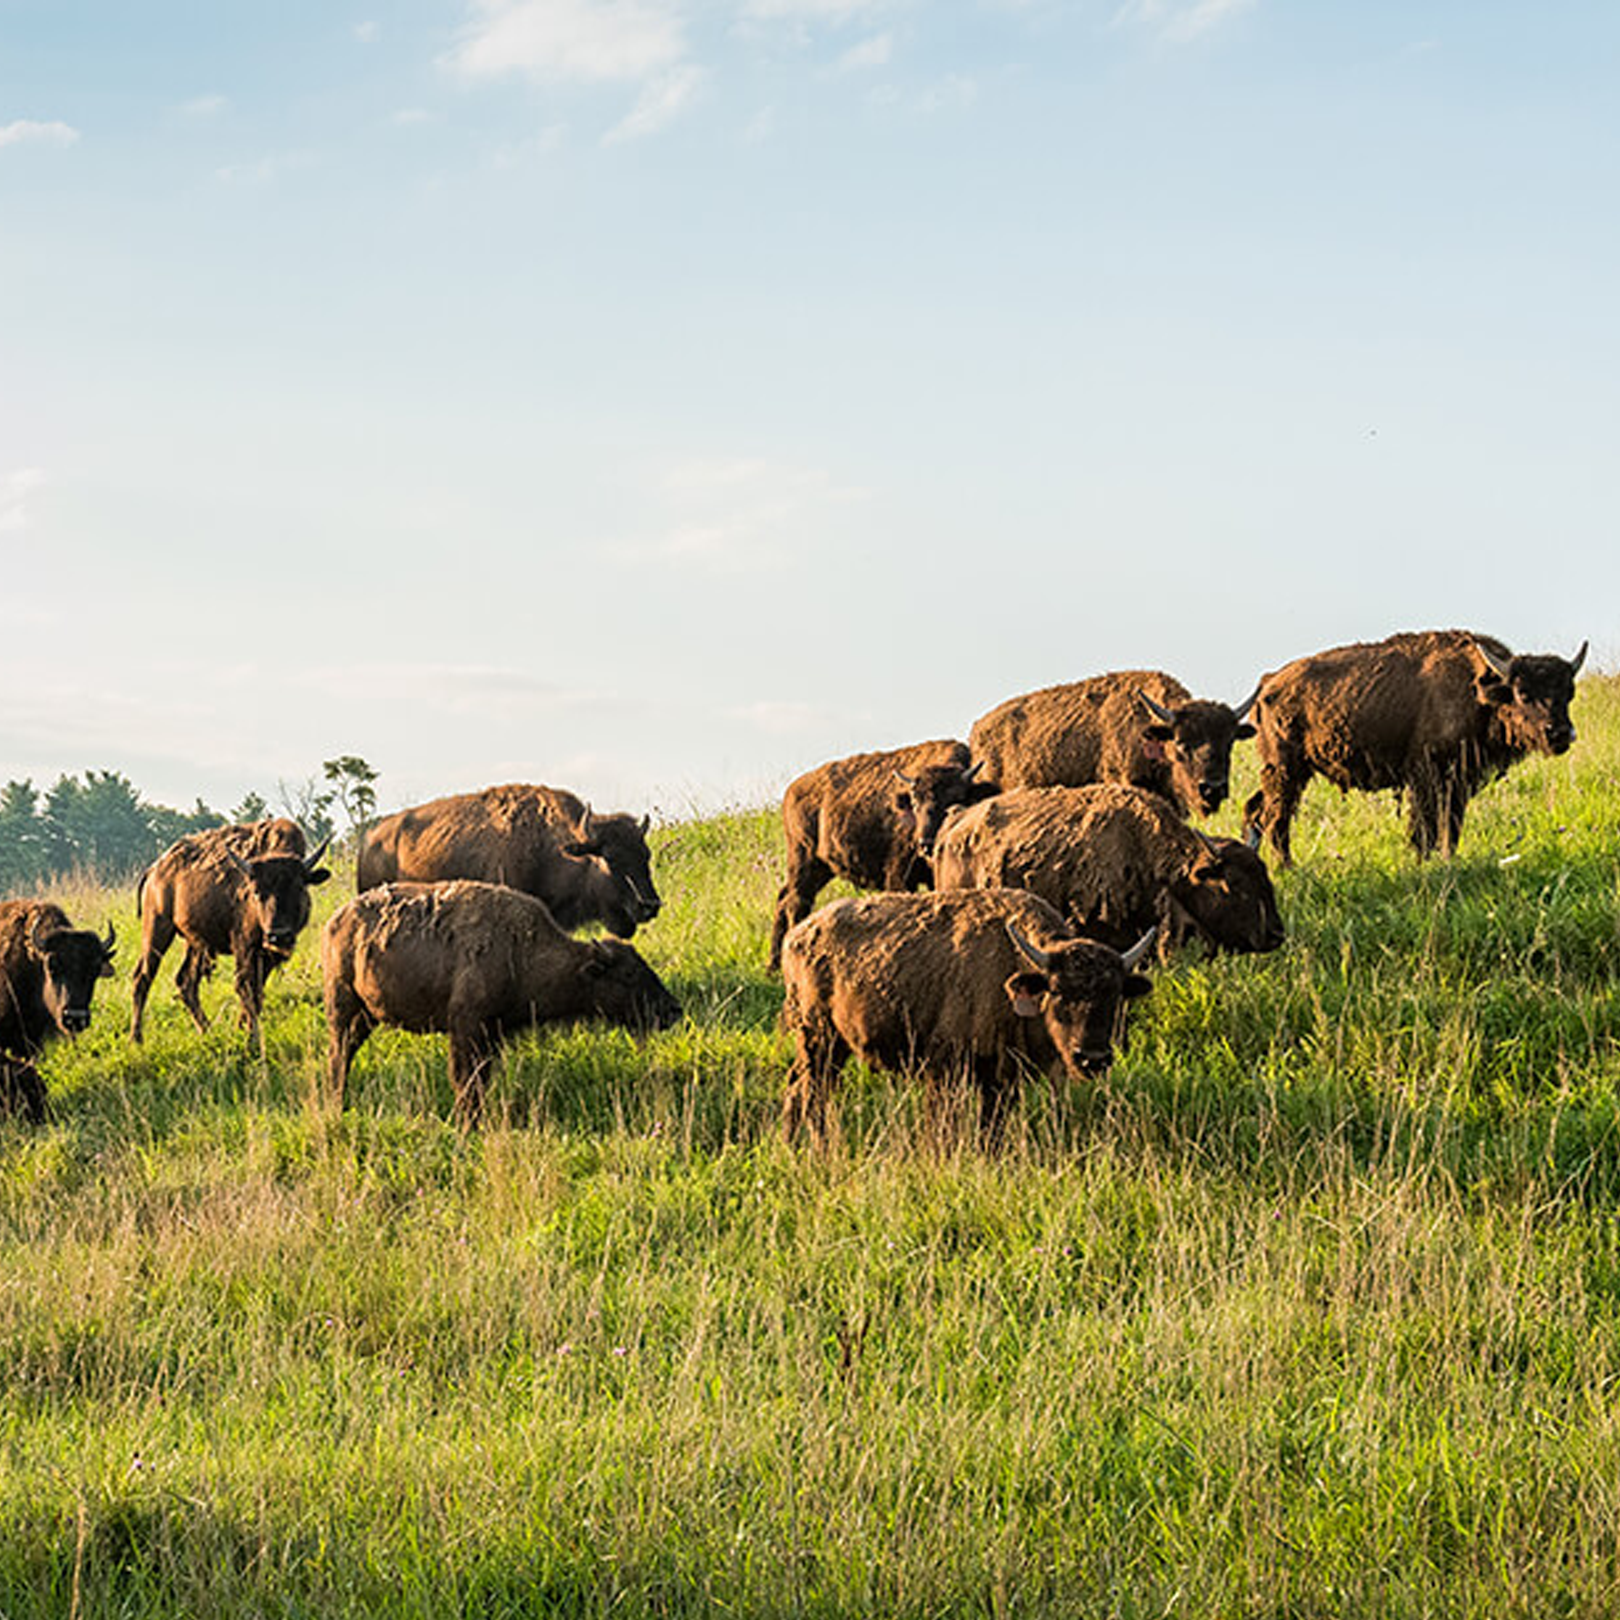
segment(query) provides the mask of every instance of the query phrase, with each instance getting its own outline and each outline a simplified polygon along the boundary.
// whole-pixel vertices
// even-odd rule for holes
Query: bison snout
[[[1075,1072],[1088,1078],[1101,1077],[1112,1067],[1113,1055],[1111,1049],[1098,1052],[1079,1049],[1074,1052],[1071,1059],[1071,1064]]]
[[[65,1032],[72,1034],[81,1033],[89,1027],[91,1016],[89,1009],[65,1009],[61,1015],[61,1025]]]
[[[1206,780],[1200,783],[1198,791],[1203,811],[1211,813],[1218,809],[1227,797],[1229,786],[1228,780],[1224,779],[1218,781]]]

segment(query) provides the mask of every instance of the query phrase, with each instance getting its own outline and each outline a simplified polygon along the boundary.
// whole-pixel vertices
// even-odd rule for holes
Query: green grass
[[[1608,1616],[1620,1603],[1620,681],[1584,681],[1571,757],[1525,764],[1476,800],[1456,862],[1417,866],[1390,801],[1311,791],[1279,890],[1291,943],[1273,959],[1178,962],[1159,974],[1113,1075],[1087,1091],[1030,1085],[1004,1153],[983,1155],[970,1128],[936,1130],[905,1080],[851,1069],[841,1095],[841,1140],[824,1156],[782,1145],[776,1127],[788,1047],[774,1027],[780,992],[762,970],[781,849],[774,815],[753,812],[665,830],[655,856],[667,910],[639,941],[693,1016],[649,1042],[583,1028],[512,1045],[477,1138],[452,1126],[442,1041],[382,1034],[361,1052],[342,1119],[312,1105],[325,1051],[313,939],[269,988],[265,1062],[237,1033],[226,968],[204,994],[218,1025],[199,1038],[173,999],[174,952],[152,1001],[144,1050],[126,1041],[133,897],[82,886],[60,896],[79,922],[118,922],[123,973],[100,990],[93,1030],[45,1059],[56,1115],[43,1130],[0,1124],[0,1616],[763,1615]]]

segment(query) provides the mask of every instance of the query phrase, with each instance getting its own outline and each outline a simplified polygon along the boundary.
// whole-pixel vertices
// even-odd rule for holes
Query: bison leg
[[[486,1032],[481,1030],[473,1032],[451,1032],[449,1042],[449,1069],[457,1114],[464,1129],[477,1128],[482,1117],[486,1084],[496,1056],[496,1040]]]
[[[376,1025],[364,1006],[347,986],[329,984],[325,1000],[329,1035],[328,1072],[328,1093],[340,1113],[345,1108],[347,1079],[354,1057]]]
[[[790,1142],[807,1126],[817,1146],[825,1145],[827,1106],[837,1075],[850,1054],[850,1049],[828,1021],[816,1020],[813,1026],[795,1028],[796,1055],[788,1077],[783,1109],[783,1133]]]
[[[262,950],[239,942],[235,951],[235,987],[240,1006],[239,1020],[250,1040],[257,1039],[262,1057],[265,1049],[261,1019],[265,981],[271,964]]]
[[[778,892],[768,967],[774,973],[780,970],[782,942],[788,929],[809,914],[820,891],[833,877],[832,869],[817,856],[811,855],[801,862],[795,862],[790,855],[789,877]]]
[[[1443,791],[1439,779],[1430,771],[1415,772],[1405,788],[1407,829],[1409,842],[1420,861],[1434,853],[1442,844],[1441,824]]]
[[[980,1098],[980,1133],[982,1146],[992,1150],[1000,1147],[1014,1088],[1007,1084],[1005,1066],[999,1053],[988,1056],[975,1056],[972,1060],[973,1079]]]
[[[214,963],[212,954],[201,946],[188,942],[176,980],[180,1000],[200,1032],[209,1029],[209,1021],[201,1006],[200,989],[202,982],[211,974]]]
[[[144,1008],[165,952],[175,936],[174,924],[166,917],[156,915],[151,917],[145,930],[141,955],[135,966],[132,981],[132,1006],[131,1039],[137,1043],[142,1041]]]
[[[1245,827],[1258,829],[1268,839],[1281,867],[1292,867],[1291,823],[1310,776],[1308,769],[1281,761],[1268,761],[1262,766],[1260,790],[1246,802],[1244,812]]]

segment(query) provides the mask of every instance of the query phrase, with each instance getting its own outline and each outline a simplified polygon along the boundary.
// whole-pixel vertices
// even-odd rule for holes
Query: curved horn
[[[578,824],[580,840],[588,843],[594,841],[594,811],[590,805],[586,803],[583,815]]]
[[[44,939],[58,930],[48,913],[42,913],[36,917],[33,925],[29,932],[29,942],[31,947],[36,950],[42,949]]]
[[[1573,661],[1571,667],[1571,674],[1578,673],[1585,661],[1590,643],[1584,640]]]
[[[964,780],[972,780],[979,772],[983,768],[984,762],[982,758],[977,760],[972,760],[963,773]]]
[[[905,773],[897,768],[893,768],[893,774],[895,779],[908,788],[914,787],[916,782],[916,778]]]
[[[1243,703],[1234,708],[1234,715],[1241,722],[1258,700],[1263,682],[1256,684],[1255,689]]]
[[[306,858],[303,864],[306,872],[313,872],[317,864],[331,842],[333,834],[329,833],[321,842],[314,852]]]
[[[1482,642],[1476,637],[1475,642],[1476,648],[1491,671],[1502,681],[1511,681],[1511,656],[1506,662],[1497,656]]]
[[[1205,833],[1201,829],[1188,827],[1199,841],[1205,852],[1212,857],[1220,855],[1221,845],[1217,839]]]
[[[1160,721],[1167,724],[1174,724],[1175,718],[1174,712],[1157,702],[1143,688],[1137,687],[1137,693],[1141,700]]]
[[[227,848],[223,851],[227,859],[242,875],[252,877],[252,871],[247,861],[243,859],[239,852],[232,848]]]
[[[645,813],[642,818],[639,825],[639,829],[643,837],[645,837],[650,828],[650,813]]]
[[[1011,919],[1006,919],[1005,924],[1006,929],[1015,946],[1036,966],[1044,970],[1048,968],[1051,960],[1051,953],[1043,950],[1034,945],[1021,934]]]
[[[1243,840],[1245,847],[1254,852],[1258,852],[1261,841],[1261,830],[1258,823],[1253,823],[1246,829]]]
[[[109,919],[106,935],[101,942],[105,955],[110,958],[113,952],[116,942],[116,932],[113,922]]]
[[[1126,970],[1131,972],[1139,964],[1153,943],[1158,932],[1158,927],[1156,923],[1137,943],[1121,954],[1121,960]]]

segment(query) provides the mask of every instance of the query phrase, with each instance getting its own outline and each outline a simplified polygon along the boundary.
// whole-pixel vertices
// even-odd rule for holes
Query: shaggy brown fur
[[[199,992],[219,955],[232,955],[242,1021],[251,1035],[257,1033],[268,972],[288,959],[311,910],[307,888],[327,881],[331,871],[317,864],[325,845],[306,858],[303,830],[286,818],[271,819],[204,830],[178,839],[138,878],[136,894],[142,925],[142,950],[133,975],[131,1038],[142,1040],[144,1008],[163,957],[177,935],[187,944],[176,979],[180,999],[199,1031],[208,1027]]]
[[[784,1129],[791,1135],[806,1123],[819,1139],[824,1133],[828,1100],[842,1066],[852,1053],[868,1064],[891,1070],[917,1070],[936,1085],[971,1077],[980,1094],[982,1131],[993,1141],[999,1132],[1012,1086],[1024,1064],[1052,1075],[1093,1076],[1107,1069],[1127,1000],[1148,992],[1149,981],[1131,971],[1147,940],[1126,957],[1100,943],[1077,940],[1052,906],[1025,891],[995,889],[913,895],[891,894],[836,901],[795,926],[784,940],[782,968],[786,993],[781,1021],[797,1043],[784,1105]],[[1035,949],[1051,953],[1044,967],[1014,941],[1009,924]]]
[[[784,793],[782,813],[787,847],[787,875],[777,897],[769,961],[772,972],[779,968],[782,940],[789,927],[807,915],[821,889],[836,875],[860,887],[905,892],[924,886],[931,880],[926,856],[949,810],[993,794],[997,788],[972,766],[967,746],[954,739],[940,739],[896,749],[864,753],[828,762],[796,778]]]
[[[93,991],[98,978],[111,976],[115,931],[110,924],[105,939],[91,931],[74,929],[61,907],[46,901],[11,900],[0,902],[0,1052],[21,1059],[34,1058],[56,1035],[76,1035],[89,1026]]]
[[[1568,711],[1586,647],[1571,661],[1555,655],[1515,656],[1503,643],[1467,630],[1397,633],[1380,642],[1344,646],[1298,659],[1263,678],[1256,706],[1262,786],[1244,807],[1247,824],[1263,830],[1284,866],[1291,863],[1290,826],[1300,798],[1312,775],[1321,775],[1342,790],[1392,790],[1405,796],[1409,839],[1420,858],[1437,850],[1448,857],[1457,847],[1468,802],[1476,790],[1530,752],[1562,754],[1575,739]]]
[[[953,816],[939,840],[934,863],[936,889],[1023,887],[1049,902],[1084,935],[1123,949],[1156,925],[1161,952],[1189,939],[1200,939],[1212,951],[1261,952],[1280,947],[1285,934],[1268,873],[1258,854],[1238,840],[1210,838],[1188,826],[1166,800],[1143,790],[1115,783],[1078,788],[1015,789]]]
[[[623,814],[595,815],[583,800],[566,790],[535,784],[508,784],[439,799],[389,815],[372,826],[361,841],[357,864],[357,887],[360,891],[397,881],[434,882],[462,878],[507,885],[545,901],[559,926],[571,931],[596,921],[624,939],[658,915],[661,904],[652,877],[646,835],[650,820]]]
[[[974,758],[983,761],[985,774],[1003,787],[1078,786],[1107,781],[1131,784],[1161,794],[1187,813],[1216,811],[1228,793],[1232,746],[1255,732],[1244,720],[1249,703],[1236,709],[1217,701],[1193,699],[1181,683],[1160,670],[1129,670],[1046,688],[1006,700],[973,723],[968,740]],[[1168,721],[1141,699],[1143,693],[1171,714]]]
[[[459,1115],[467,1126],[479,1121],[488,1076],[504,1039],[519,1029],[589,1017],[640,1030],[668,1027],[682,1015],[679,1004],[633,947],[619,940],[581,941],[560,930],[542,901],[507,887],[467,880],[437,884],[393,884],[369,890],[334,913],[322,935],[322,964],[329,1035],[330,1091],[341,1108],[353,1054],[378,1025],[448,1034],[450,1075]]]

